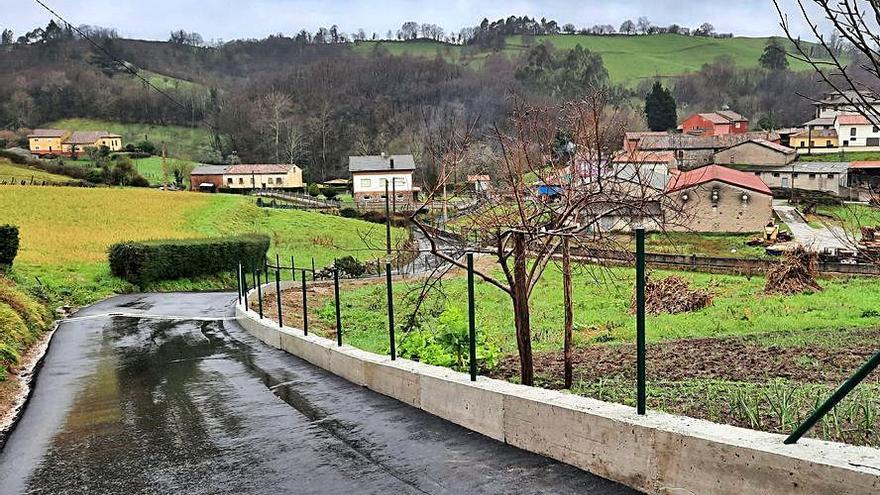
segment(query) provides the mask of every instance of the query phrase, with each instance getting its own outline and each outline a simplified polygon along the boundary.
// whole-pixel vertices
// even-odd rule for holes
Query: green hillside
[[[168,125],[157,125],[133,123],[122,123],[96,119],[80,118],[71,118],[48,123],[42,126],[75,130],[104,130],[122,135],[124,143],[136,143],[146,139],[152,142],[160,149],[162,141],[167,144],[169,156],[183,158],[196,158],[201,150],[210,149],[210,136],[207,129]]]
[[[550,42],[559,49],[571,49],[578,45],[601,54],[613,82],[632,84],[643,78],[665,77],[676,76],[699,70],[702,65],[710,62],[723,55],[729,56],[741,67],[755,67],[769,38],[736,37],[723,39],[664,34],[645,36],[550,35],[533,37],[534,43]],[[407,54],[427,57],[442,56],[448,60],[464,64],[480,63],[491,52],[426,40],[417,40],[408,42],[382,41],[359,43],[355,49],[361,51],[370,50],[379,44],[395,55]],[[511,36],[507,40],[503,53],[511,57],[517,57],[529,48],[522,36]],[[801,70],[809,68],[804,63],[789,56],[792,69]]]

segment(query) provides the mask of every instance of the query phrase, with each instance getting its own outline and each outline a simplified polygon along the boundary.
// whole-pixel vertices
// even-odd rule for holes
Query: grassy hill
[[[534,44],[550,41],[556,48],[569,50],[578,45],[601,54],[613,82],[634,84],[641,79],[658,77],[673,77],[698,70],[704,64],[710,62],[723,55],[731,56],[739,67],[755,67],[769,38],[738,37],[722,39],[663,34],[661,35],[637,36],[552,35],[534,37]],[[373,41],[359,43],[355,49],[363,51],[372,49],[377,45],[381,45],[391,53],[397,55],[408,54],[413,56],[430,57],[440,56],[452,61],[464,64],[479,63],[489,55],[487,51],[427,40],[417,40],[405,42]],[[517,57],[530,48],[521,36],[510,36],[502,52],[511,57]],[[789,56],[789,62],[795,71],[809,68],[804,63]]]
[[[314,257],[317,266],[329,264],[336,257],[351,255],[366,260],[381,256],[384,251],[368,248],[384,245],[384,229],[379,225],[358,220],[296,210],[274,210],[258,208],[252,198],[235,195],[159,191],[149,189],[40,187],[0,187],[0,211],[4,212],[3,223],[19,225],[21,234],[21,247],[14,266],[15,276],[22,284],[48,294],[50,299],[83,304],[113,293],[131,290],[126,283],[110,274],[106,250],[111,244],[125,240],[206,237],[254,232],[269,234],[272,240],[271,257],[277,252],[287,261],[291,255],[304,262]],[[170,282],[153,289],[202,289],[234,286],[234,275],[227,278]],[[395,243],[405,237],[403,229],[394,229]]]
[[[84,118],[69,118],[47,123],[43,127],[61,128],[75,130],[104,130],[122,135],[124,143],[136,143],[146,139],[152,142],[160,149],[162,141],[167,144],[169,156],[181,158],[195,158],[200,150],[210,148],[210,135],[207,129],[199,127],[193,128],[170,125],[159,125],[132,123],[123,123],[104,120]]]
[[[63,183],[71,181],[71,178],[64,176],[52,174],[44,171],[11,163],[8,159],[0,158],[0,183],[8,182],[25,180],[29,181],[33,178],[34,181],[39,182],[43,181],[56,183],[57,182]]]

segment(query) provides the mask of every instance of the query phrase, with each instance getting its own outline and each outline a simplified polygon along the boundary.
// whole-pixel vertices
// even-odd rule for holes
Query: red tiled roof
[[[841,114],[837,116],[837,120],[838,124],[845,125],[866,125],[871,124],[866,117],[860,114]]]
[[[236,174],[285,174],[293,167],[292,165],[276,164],[237,164],[228,167],[225,173],[229,175]]]
[[[880,168],[880,161],[855,161],[850,164],[849,168],[854,169],[867,169]]]
[[[754,175],[754,173],[748,173],[717,165],[710,165],[708,166],[681,173],[671,178],[666,188],[666,192],[671,192],[696,186],[705,183],[713,181],[719,181],[772,196],[772,192],[760,177]]]

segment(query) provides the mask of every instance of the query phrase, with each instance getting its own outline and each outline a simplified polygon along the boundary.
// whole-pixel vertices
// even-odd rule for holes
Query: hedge
[[[11,266],[17,254],[19,246],[19,230],[17,226],[11,225],[0,225],[0,266]]]
[[[112,245],[109,250],[109,260],[112,273],[134,284],[141,286],[152,282],[220,273],[236,270],[239,261],[247,267],[260,266],[264,263],[270,242],[269,237],[265,235],[250,234],[246,235],[218,238],[146,241],[142,242],[125,242]]]

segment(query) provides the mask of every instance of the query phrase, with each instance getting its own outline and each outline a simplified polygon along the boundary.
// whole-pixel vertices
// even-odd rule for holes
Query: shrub
[[[133,187],[148,187],[150,186],[149,181],[142,176],[138,175],[131,179],[130,185]]]
[[[341,217],[348,218],[360,218],[360,213],[356,209],[349,207],[344,207],[346,208],[341,208],[339,213]]]
[[[0,266],[11,266],[17,254],[19,246],[19,231],[17,226],[11,225],[0,225]]]
[[[383,224],[387,221],[384,213],[378,210],[367,210],[362,216],[363,220],[370,222]]]
[[[310,196],[315,197],[319,196],[321,193],[321,191],[317,183],[313,183],[308,186],[308,187],[307,191]]]
[[[109,248],[109,260],[112,273],[134,284],[141,286],[158,281],[221,273],[235,270],[239,262],[248,267],[261,266],[266,257],[270,242],[268,236],[253,234],[249,235],[203,239],[160,240],[156,241],[118,243]]]
[[[335,198],[338,194],[337,190],[333,188],[325,188],[324,192],[323,193],[326,199],[331,200]]]
[[[156,152],[156,146],[151,142],[147,140],[143,140],[136,145],[136,149],[144,153],[148,153],[150,155],[154,155]]]

